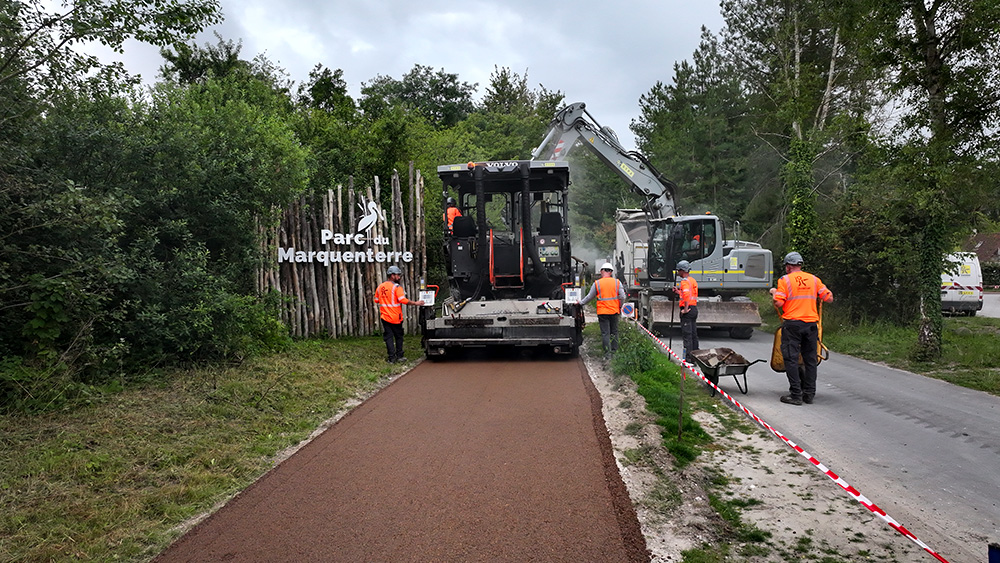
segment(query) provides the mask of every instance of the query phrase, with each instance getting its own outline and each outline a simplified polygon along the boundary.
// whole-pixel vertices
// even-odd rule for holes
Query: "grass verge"
[[[384,363],[384,345],[380,337],[296,342],[287,353],[252,360],[238,367],[198,369],[168,373],[158,383],[90,399],[90,404],[61,412],[30,416],[0,416],[0,561],[144,561],[154,556],[179,535],[182,524],[239,492],[272,467],[277,453],[300,442],[352,398],[375,390],[383,379],[405,368]],[[418,349],[418,337],[406,337],[409,350]]]
[[[687,382],[678,367],[656,349],[654,344],[629,323],[621,323],[619,333],[620,340],[618,350],[610,362],[614,374],[628,376],[636,383],[638,392],[646,399],[647,410],[657,415],[664,447],[673,454],[678,467],[682,467],[697,457],[701,446],[709,442],[710,437],[690,415],[690,408],[685,406],[685,386],[691,386],[694,382]],[[585,330],[585,334],[590,340],[589,348],[594,355],[601,349],[599,333],[595,325],[591,324]]]
[[[720,408],[720,398],[711,396],[707,387],[694,377],[682,378],[680,369],[669,361],[637,328],[628,323],[621,328],[622,345],[611,365],[614,381],[620,385],[629,379],[635,382],[637,392],[645,397],[647,410],[655,415],[664,447],[674,455],[673,465],[655,462],[657,455],[649,445],[622,451],[624,465],[640,465],[651,471],[655,479],[652,489],[636,502],[666,521],[675,518],[685,503],[679,487],[683,486],[690,496],[705,498],[714,515],[699,527],[702,543],[680,553],[683,563],[708,563],[738,560],[779,561],[818,561],[824,563],[845,563],[849,561],[871,561],[867,549],[833,545],[821,534],[814,538],[810,529],[803,536],[790,538],[745,516],[748,510],[760,510],[765,501],[750,496],[728,475],[711,461],[697,461],[698,455],[735,448],[752,454],[761,452],[744,441],[743,435],[761,432],[742,412],[729,408]],[[598,334],[588,333],[588,348],[594,360],[600,347]],[[679,427],[682,434],[697,438],[685,443],[676,441]],[[639,434],[628,425],[624,429],[627,434]],[[645,358],[646,350],[653,350],[654,358]],[[898,561],[895,557],[877,560]],[[696,420],[708,423],[703,428]],[[682,509],[694,511],[693,505]]]

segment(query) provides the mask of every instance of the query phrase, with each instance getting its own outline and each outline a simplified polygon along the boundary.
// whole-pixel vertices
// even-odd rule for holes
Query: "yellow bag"
[[[770,367],[776,372],[785,372],[784,358],[781,349],[781,336],[782,330],[780,326],[775,332],[770,363]],[[818,301],[818,311],[819,319],[818,323],[817,356],[817,365],[829,357],[829,351],[822,341],[822,336],[823,332],[822,325],[822,301]],[[799,366],[803,365],[803,359],[800,354],[799,361]]]

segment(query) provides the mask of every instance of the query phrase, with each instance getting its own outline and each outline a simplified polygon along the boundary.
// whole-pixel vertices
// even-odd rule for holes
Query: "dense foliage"
[[[975,228],[988,229],[997,212],[996,147],[995,125],[1000,112],[998,100],[1000,26],[995,2],[944,0],[914,2],[725,0],[721,5],[726,27],[716,37],[706,31],[691,63],[677,63],[672,85],[657,84],[641,100],[642,115],[633,127],[643,151],[681,187],[681,203],[709,201],[726,220],[741,222],[744,233],[774,251],[777,262],[786,251],[797,250],[805,256],[808,270],[821,274],[853,319],[875,318],[921,325],[917,357],[934,358],[940,353],[941,320],[939,282],[944,256]]]
[[[477,101],[478,85],[419,64],[398,79],[380,74],[361,85],[359,99],[352,99],[342,72],[319,63],[300,85],[263,56],[243,57],[241,43],[218,36],[215,45],[187,44],[193,34],[222,19],[215,0],[76,0],[57,9],[45,3],[0,2],[0,347],[0,408],[51,408],[95,385],[115,385],[162,365],[203,361],[233,361],[285,345],[288,336],[274,314],[277,296],[257,295],[253,273],[263,258],[256,231],[297,195],[355,181],[359,185],[414,167],[424,173],[430,282],[443,283],[440,185],[432,173],[440,164],[489,159],[528,158],[564,101],[560,91],[529,87],[528,77],[498,66]],[[922,323],[919,353],[931,358],[941,349],[937,281],[942,259],[972,228],[987,228],[1000,217],[997,176],[998,7],[988,0],[805,2],[727,0],[721,4],[726,26],[716,35],[705,29],[697,50],[640,98],[633,128],[641,151],[679,187],[679,208],[686,213],[713,212],[780,255],[792,249],[806,254],[807,268],[821,274],[851,317]],[[605,258],[613,247],[615,208],[638,206],[639,200],[614,172],[584,151],[574,152],[571,215],[576,253],[591,261]],[[160,46],[164,62],[157,84],[145,91],[121,69],[70,49],[74,43],[93,40],[118,50],[131,38]]]
[[[0,358],[0,409],[45,410],[104,386],[115,386],[162,366],[201,361],[235,361],[288,344],[288,334],[276,315],[279,295],[257,295],[256,272],[263,259],[258,226],[272,224],[279,212],[301,193],[387,177],[410,166],[433,173],[438,164],[496,157],[525,159],[561,100],[559,93],[527,88],[527,77],[498,68],[482,104],[473,103],[474,86],[459,81],[457,76],[418,65],[398,81],[381,75],[363,87],[360,101],[350,98],[342,72],[318,65],[297,89],[281,69],[263,57],[243,58],[240,43],[217,37],[217,43],[202,46],[182,42],[190,33],[217,21],[214,3],[134,3],[137,11],[164,9],[158,24],[108,18],[122,38],[135,37],[163,45],[160,81],[144,92],[117,67],[107,67],[30,34],[46,25],[44,15],[7,4],[0,40],[4,47],[0,75],[4,129],[16,132],[0,140]],[[428,229],[432,282],[443,277],[440,229]],[[439,214],[438,178],[426,178],[428,218]],[[57,62],[60,82],[33,64],[44,55]],[[75,18],[88,3],[78,2]],[[163,28],[151,37],[150,25]]]

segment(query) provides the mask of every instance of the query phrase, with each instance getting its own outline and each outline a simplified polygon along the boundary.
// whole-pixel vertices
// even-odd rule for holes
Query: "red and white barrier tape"
[[[762,426],[775,435],[815,466],[856,500],[897,531],[915,543],[931,555],[941,562],[948,563],[946,559],[932,549],[866,497],[802,448],[790,440],[743,405],[736,399],[710,381],[692,364],[685,361],[651,332],[640,324],[634,323],[639,327],[685,368],[690,371],[716,390],[724,397]]]

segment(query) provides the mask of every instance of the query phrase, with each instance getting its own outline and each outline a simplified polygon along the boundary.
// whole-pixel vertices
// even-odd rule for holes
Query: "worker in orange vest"
[[[425,301],[411,301],[405,297],[404,289],[399,283],[403,274],[398,266],[390,266],[387,271],[388,280],[379,285],[375,292],[374,301],[379,307],[380,317],[383,330],[383,337],[386,345],[389,363],[406,362],[403,350],[403,320],[402,305],[410,305],[423,306]]]
[[[698,288],[697,281],[690,274],[691,265],[687,260],[682,260],[676,264],[677,274],[682,278],[675,291],[679,297],[680,322],[684,351],[684,361],[692,362],[691,351],[699,349],[700,344],[697,333],[696,323],[698,315],[697,303],[698,299]]]
[[[818,321],[817,298],[827,302],[833,302],[833,294],[817,276],[803,271],[803,257],[797,252],[789,252],[784,259],[786,275],[778,280],[777,287],[770,290],[775,308],[781,312],[782,323],[781,350],[789,386],[789,394],[780,397],[781,402],[794,405],[812,404],[816,392],[817,370]],[[801,354],[803,367],[800,372],[799,359]]]
[[[443,219],[447,222],[448,232],[452,233],[453,229],[453,225],[455,217],[462,216],[461,210],[457,208],[456,200],[452,197],[448,197],[446,201],[447,209]]]
[[[580,304],[584,305],[595,298],[597,299],[597,314],[602,336],[604,359],[608,359],[618,349],[618,322],[622,304],[627,298],[624,288],[620,281],[613,277],[613,266],[607,262],[601,266],[601,278],[595,281],[589,293],[581,300]]]

